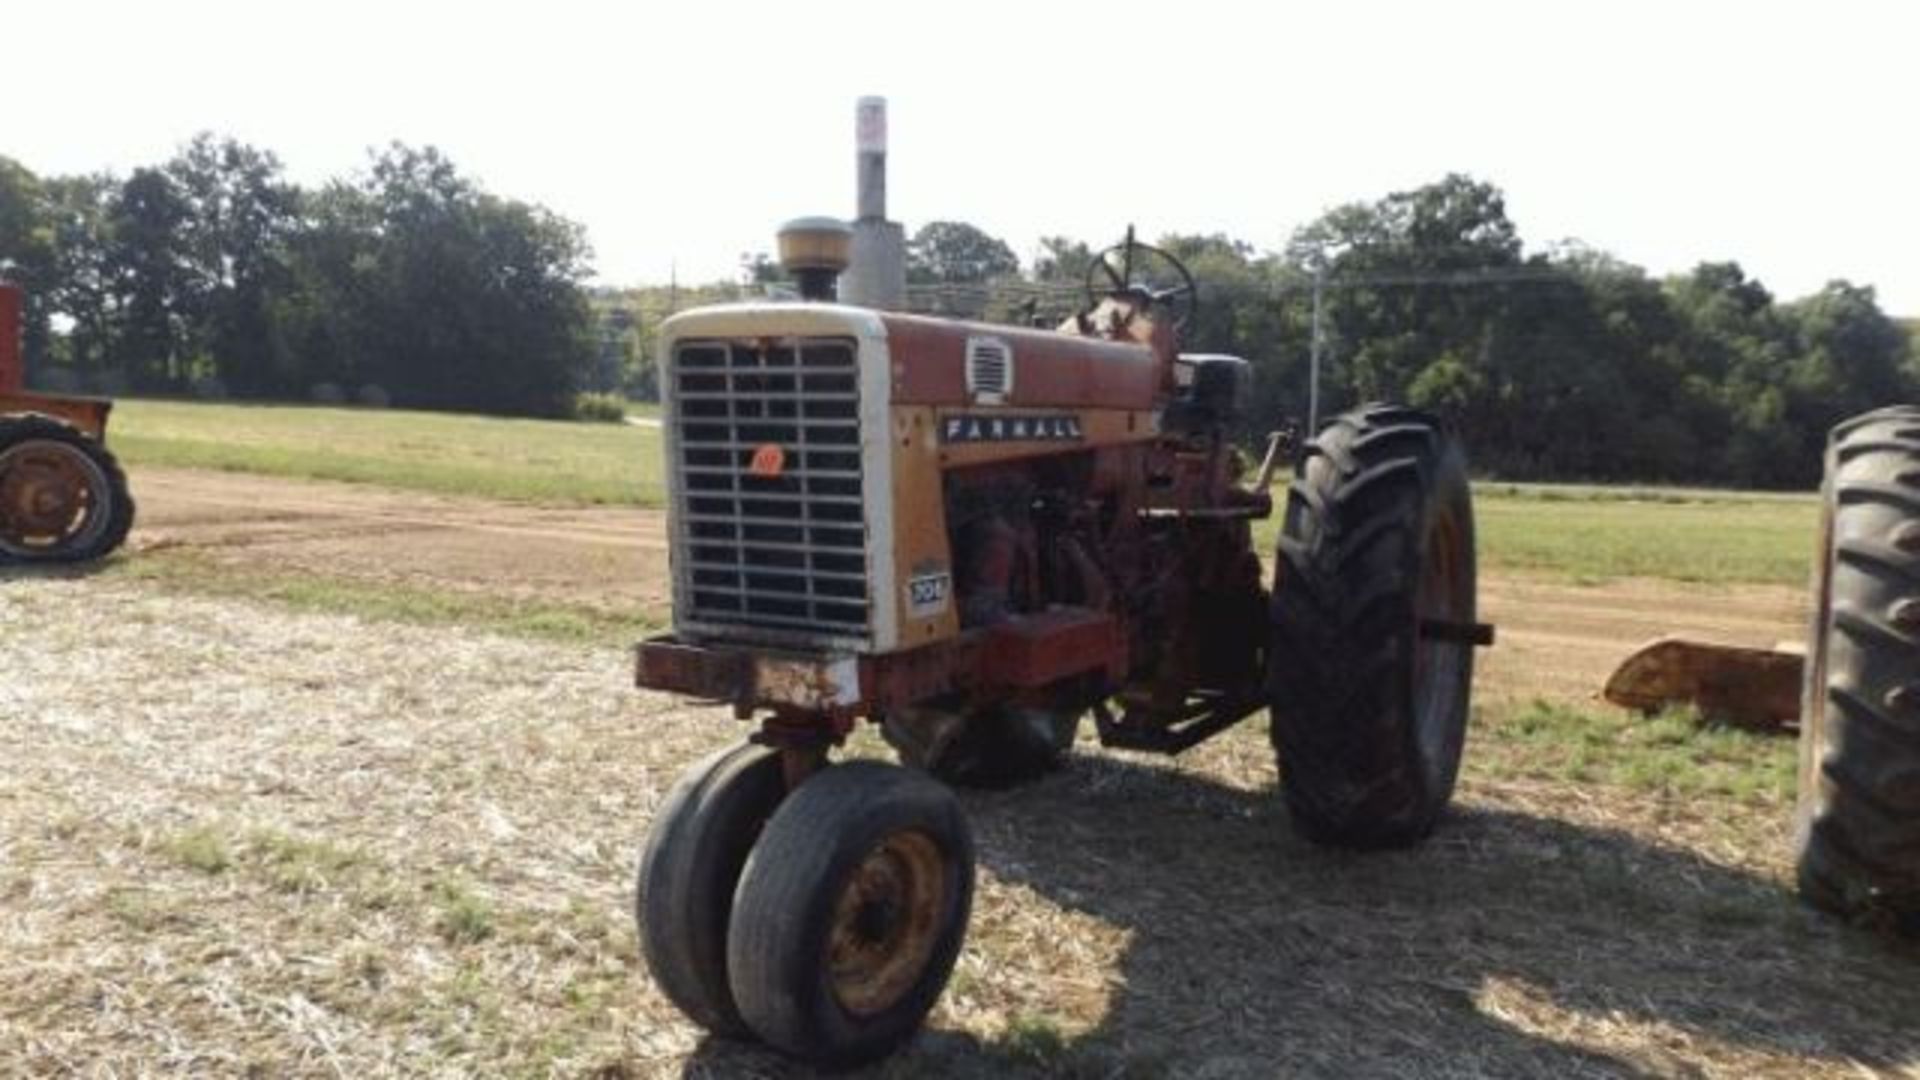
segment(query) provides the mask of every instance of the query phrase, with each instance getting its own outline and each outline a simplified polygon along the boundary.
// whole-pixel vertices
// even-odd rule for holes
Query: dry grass
[[[705,1040],[664,1002],[637,961],[628,914],[633,851],[678,768],[738,731],[724,716],[630,689],[625,652],[155,593],[125,580],[11,580],[0,593],[0,762],[0,1074],[787,1075],[783,1064],[751,1048]],[[1249,727],[1173,763],[1088,751],[1065,774],[1025,791],[967,797],[984,867],[971,940],[929,1032],[881,1075],[1612,1075],[1835,1076],[1920,1070],[1920,958],[1801,911],[1783,889],[1787,795],[1774,787],[1673,789],[1652,775],[1598,773],[1580,781],[1520,707],[1480,718],[1458,817],[1425,848],[1359,858],[1316,851],[1290,836],[1260,731]],[[1770,769],[1783,744],[1718,746],[1718,759]],[[1670,745],[1621,721],[1607,746]]]
[[[247,561],[188,548],[148,550],[136,558],[115,559],[84,572],[134,581],[158,591],[207,597],[258,600],[295,611],[352,615],[374,621],[453,626],[552,641],[622,646],[663,628],[671,617],[666,610],[621,611],[610,597],[595,603],[549,596],[496,581],[489,588],[433,586],[341,572],[323,573],[288,566],[284,559]],[[9,571],[0,570],[0,583]]]

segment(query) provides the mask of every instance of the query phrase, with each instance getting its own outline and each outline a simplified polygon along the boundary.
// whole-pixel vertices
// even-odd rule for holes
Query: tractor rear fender
[[[97,441],[104,442],[108,417],[112,408],[112,402],[105,399],[46,395],[21,392],[17,393],[0,393],[0,416],[42,415],[72,426]]]

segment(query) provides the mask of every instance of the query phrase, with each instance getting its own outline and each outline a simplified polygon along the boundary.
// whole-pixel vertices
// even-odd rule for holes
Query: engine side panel
[[[894,560],[899,580],[891,585],[897,614],[898,646],[905,649],[951,638],[959,632],[958,599],[945,510],[936,412],[930,407],[896,405],[893,410],[893,511],[895,515]]]

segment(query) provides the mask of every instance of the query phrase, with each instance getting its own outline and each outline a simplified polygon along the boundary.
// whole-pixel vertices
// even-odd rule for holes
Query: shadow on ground
[[[19,580],[81,580],[93,577],[105,571],[118,560],[114,557],[76,563],[17,563],[8,561],[5,556],[0,556],[0,583]]]
[[[1414,851],[1360,856],[1321,851],[1295,838],[1273,793],[1240,791],[1185,772],[1103,756],[1082,757],[1067,773],[1019,793],[968,796],[983,868],[1132,932],[1105,1018],[1084,1035],[987,1041],[936,1028],[872,1072],[881,1075],[1271,1076],[1276,1075],[1657,1075],[1796,1071],[1816,1065],[1894,1069],[1920,1061],[1920,957],[1802,910],[1779,885],[1616,831],[1471,805],[1458,811],[1428,845]],[[689,1076],[788,1075],[792,1067],[754,1048],[710,1038],[686,1066]]]

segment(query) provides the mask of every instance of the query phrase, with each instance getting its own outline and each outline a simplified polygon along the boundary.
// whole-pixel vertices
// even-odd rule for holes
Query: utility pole
[[[1323,315],[1323,294],[1325,274],[1325,261],[1323,257],[1315,263],[1312,297],[1312,316],[1308,428],[1306,437],[1311,438],[1318,434],[1318,421],[1320,376],[1324,344]]]

